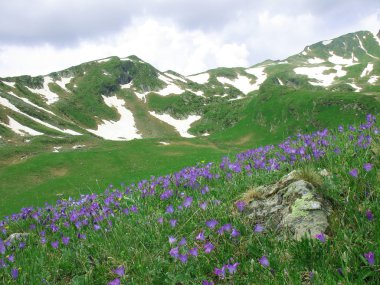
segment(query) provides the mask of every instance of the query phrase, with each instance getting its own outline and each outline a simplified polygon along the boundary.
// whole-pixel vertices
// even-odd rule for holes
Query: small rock
[[[328,217],[331,211],[331,206],[322,196],[317,193],[315,187],[310,183],[306,181],[297,179],[297,171],[294,171],[283,177],[276,183],[266,186],[260,186],[254,190],[256,195],[251,195],[252,199],[246,206],[244,211],[253,222],[263,224],[267,228],[279,231],[281,236],[290,234],[291,237],[298,240],[305,235],[314,237],[313,236],[325,231],[329,225],[328,221]]]
[[[6,243],[7,242],[13,243],[15,240],[19,240],[21,239],[29,236],[29,233],[15,233],[11,234],[4,242]]]

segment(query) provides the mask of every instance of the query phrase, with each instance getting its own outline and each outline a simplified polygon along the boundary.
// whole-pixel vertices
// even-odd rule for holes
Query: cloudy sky
[[[134,54],[163,71],[171,69],[186,75],[195,73],[219,66],[249,66],[267,59],[281,59],[300,51],[309,44],[359,30],[376,31],[380,29],[380,0],[234,0],[44,0],[0,0],[0,77],[25,74],[38,75],[60,70],[84,62],[115,55],[122,57]]]

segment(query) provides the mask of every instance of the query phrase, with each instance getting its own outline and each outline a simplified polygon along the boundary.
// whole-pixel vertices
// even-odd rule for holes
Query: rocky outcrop
[[[317,234],[324,233],[329,226],[328,217],[331,211],[331,205],[318,194],[314,185],[312,183],[315,181],[307,181],[308,176],[303,178],[300,171],[293,171],[282,178],[276,183],[266,186],[261,186],[251,190],[245,194],[243,199],[246,204],[245,208],[243,212],[255,223],[265,225],[266,228],[273,230],[278,231],[281,236],[291,237],[295,239],[299,239],[304,236],[314,236]],[[326,170],[322,174],[327,175]]]

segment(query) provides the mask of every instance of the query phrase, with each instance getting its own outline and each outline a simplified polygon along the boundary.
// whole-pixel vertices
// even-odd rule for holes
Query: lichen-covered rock
[[[299,239],[304,236],[313,236],[322,232],[325,232],[328,226],[328,216],[331,211],[331,205],[321,197],[316,191],[315,187],[310,183],[300,179],[296,170],[281,178],[277,183],[266,186],[261,186],[250,191],[252,194],[245,197],[251,197],[251,201],[245,201],[247,204],[244,211],[253,222],[263,224],[268,228],[275,230],[284,235]]]

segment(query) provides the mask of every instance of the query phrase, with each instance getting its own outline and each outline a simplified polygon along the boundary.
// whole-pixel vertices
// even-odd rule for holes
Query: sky
[[[184,75],[199,73],[206,70],[222,66],[229,67],[239,66],[248,67],[267,59],[282,59],[302,51],[305,46],[317,42],[360,30],[369,30],[376,33],[380,28],[380,4],[379,0],[217,0],[27,0],[0,0],[0,77],[23,75],[43,75],[85,62],[112,56],[125,57],[131,55],[136,55],[162,71],[173,70]]]

